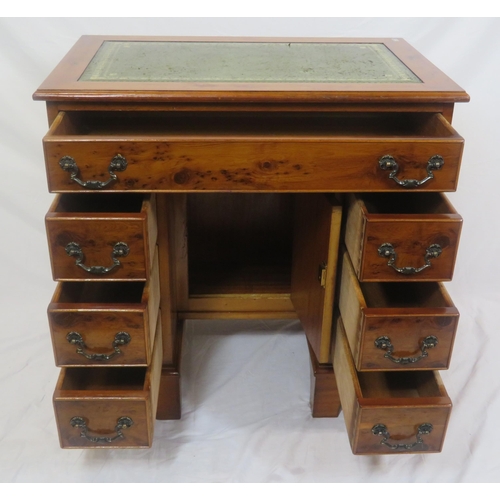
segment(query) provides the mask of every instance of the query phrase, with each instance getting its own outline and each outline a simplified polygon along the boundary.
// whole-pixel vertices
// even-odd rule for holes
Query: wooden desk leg
[[[161,389],[159,396],[156,419],[161,420],[167,420],[180,419],[181,415],[180,377],[179,371],[174,367],[169,367],[163,366],[162,369],[160,384]]]
[[[341,406],[337,386],[332,364],[319,364],[317,359],[312,349],[308,343],[311,365],[311,399],[312,415],[314,418],[331,417],[336,417],[340,414]]]
[[[166,194],[158,194],[156,198],[157,202],[157,221],[159,230],[157,239],[159,258],[160,282],[160,309],[163,337],[163,362],[159,393],[157,413],[156,418],[162,420],[181,418],[180,369],[180,361],[184,321],[177,321],[177,309],[175,287],[177,262],[173,261],[175,257],[176,227],[176,203],[183,202],[185,197],[176,197]]]
[[[184,321],[180,319],[177,323],[176,342],[176,347],[174,351],[174,363],[170,365],[163,364],[160,383],[160,389],[156,419],[161,420],[181,419],[181,402],[180,379],[180,364],[181,356],[182,336],[184,328]]]

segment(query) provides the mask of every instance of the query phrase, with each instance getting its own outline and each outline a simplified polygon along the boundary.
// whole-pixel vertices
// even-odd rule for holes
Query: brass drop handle
[[[75,416],[70,419],[71,426],[75,428],[81,429],[80,437],[84,438],[93,443],[111,443],[116,440],[125,438],[123,430],[132,426],[134,422],[131,418],[126,416],[118,418],[115,428],[116,435],[112,436],[92,436],[88,433],[90,432],[87,426],[87,420],[83,417]]]
[[[392,355],[394,351],[394,347],[390,340],[390,338],[386,336],[380,336],[375,341],[375,346],[379,349],[388,351],[383,356],[395,363],[403,365],[415,363],[428,356],[427,350],[435,347],[438,343],[437,337],[433,336],[428,336],[422,340],[420,347],[421,353],[418,357],[395,357]]]
[[[72,331],[67,334],[66,338],[69,343],[73,345],[77,345],[76,353],[90,360],[97,361],[106,361],[122,353],[119,347],[128,344],[131,340],[131,335],[123,331],[116,333],[112,344],[113,352],[108,354],[100,353],[95,353],[91,354],[84,351],[87,347],[81,334],[75,331]]]
[[[419,187],[434,178],[433,171],[441,169],[444,164],[444,159],[439,155],[432,156],[428,161],[426,169],[428,176],[421,180],[411,179],[404,179],[402,180],[397,178],[397,174],[400,167],[392,155],[385,155],[379,159],[379,167],[383,170],[389,170],[389,178],[394,180],[396,183],[404,188],[414,188]]]
[[[98,181],[94,180],[84,181],[78,178],[79,173],[79,169],[75,160],[70,156],[65,156],[60,159],[59,164],[62,169],[70,173],[70,179],[86,189],[95,190],[103,189],[111,183],[119,179],[115,173],[116,172],[121,172],[125,170],[128,164],[127,160],[122,155],[118,154],[113,157],[108,167],[109,179],[105,181]]]
[[[129,254],[130,250],[127,244],[123,242],[118,242],[113,246],[113,250],[111,256],[113,263],[110,267],[100,266],[87,266],[83,263],[85,256],[79,244],[75,242],[70,242],[65,248],[67,255],[76,259],[75,264],[90,274],[106,274],[113,270],[116,267],[122,265],[118,257],[125,257]]]
[[[378,254],[382,257],[389,258],[387,265],[391,267],[400,274],[407,275],[418,273],[432,266],[431,265],[430,259],[439,257],[442,252],[441,246],[437,244],[433,244],[428,247],[424,256],[424,265],[418,268],[412,267],[397,267],[395,263],[397,256],[394,246],[390,243],[383,243],[378,249]]]
[[[416,447],[420,445],[424,444],[422,436],[430,434],[432,432],[433,428],[432,424],[428,423],[424,423],[420,425],[417,430],[416,437],[416,441],[412,443],[408,444],[392,444],[388,442],[390,438],[390,434],[386,425],[380,423],[375,425],[372,429],[372,433],[377,436],[382,436],[383,438],[380,442],[380,444],[386,446],[392,450],[411,450]]]

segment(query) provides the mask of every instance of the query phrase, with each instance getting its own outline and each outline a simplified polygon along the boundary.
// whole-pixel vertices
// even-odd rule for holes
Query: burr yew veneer
[[[311,361],[313,417],[336,417],[342,406],[353,453],[413,453],[441,451],[452,405],[437,371],[449,367],[459,314],[441,282],[452,279],[462,221],[443,193],[456,191],[464,141],[451,125],[455,102],[468,102],[467,94],[402,39],[300,39],[117,37],[86,36],[81,38],[35,93],[34,99],[46,101],[49,129],[42,142],[49,190],[57,195],[45,218],[53,275],[58,284],[48,311],[56,364],[62,368],[53,399],[62,448],[151,447],[155,419],[181,418],[179,365],[184,321],[191,319],[298,318],[305,332]]]

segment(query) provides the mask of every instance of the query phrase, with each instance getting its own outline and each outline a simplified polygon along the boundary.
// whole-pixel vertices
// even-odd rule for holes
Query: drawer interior
[[[361,389],[362,397],[369,398],[415,398],[446,397],[447,393],[434,372],[430,371],[399,371],[397,372],[358,372],[359,385]]]
[[[293,233],[293,195],[253,194],[238,195],[224,193],[188,194],[187,210],[189,296],[201,295],[222,294],[290,293]]]
[[[73,368],[65,368],[65,374],[61,388],[61,390],[80,391],[112,391],[123,390],[140,391],[144,389],[147,367],[129,367],[117,368],[95,367],[91,369],[75,367]]]
[[[139,194],[107,194],[104,196],[98,193],[94,194],[88,194],[78,193],[77,195],[71,194],[62,194],[57,197],[51,211],[59,213],[126,213],[137,214],[141,212],[145,195]]]
[[[56,120],[48,136],[94,136],[137,137],[141,135],[156,136],[201,136],[205,137],[224,136],[248,136],[261,137],[265,136],[324,137],[382,137],[449,138],[458,135],[440,114],[432,113],[416,113],[364,112],[353,113],[335,112],[211,112],[202,113],[179,112],[120,112],[84,111],[72,112],[68,111],[60,120]]]
[[[423,308],[427,307],[431,308],[442,307],[453,307],[453,304],[439,283],[431,282],[415,282],[411,283],[391,282],[360,282],[359,285],[363,293],[367,308],[410,308],[419,307]]]
[[[402,214],[406,215],[417,214],[455,214],[456,212],[445,196],[439,193],[412,193],[407,192],[403,193],[389,193],[363,194],[362,199],[366,211],[371,214]]]
[[[63,303],[98,303],[107,304],[120,303],[141,304],[143,301],[143,296],[146,282],[61,282],[57,289],[52,302]]]

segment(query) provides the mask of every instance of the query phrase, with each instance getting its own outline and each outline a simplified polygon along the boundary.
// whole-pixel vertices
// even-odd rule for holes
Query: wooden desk
[[[152,442],[154,419],[181,418],[179,363],[184,320],[198,318],[299,318],[306,334],[311,356],[313,417],[336,417],[342,404],[354,453],[435,452],[441,449],[452,404],[435,370],[448,368],[459,314],[440,282],[452,278],[462,218],[441,193],[456,190],[464,141],[451,125],[454,103],[469,101],[466,93],[401,39],[191,39],[83,36],[33,96],[46,102],[50,128],[43,142],[49,190],[58,194],[46,218],[54,279],[59,282],[48,312],[56,362],[63,369],[53,399],[62,447],[148,447]]]

